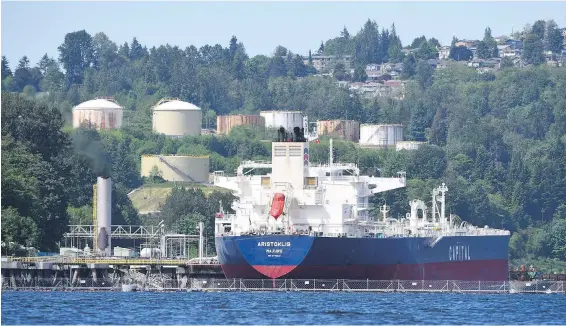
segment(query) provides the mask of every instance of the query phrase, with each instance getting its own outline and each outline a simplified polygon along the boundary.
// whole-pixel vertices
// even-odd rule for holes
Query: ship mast
[[[440,199],[441,207],[440,216],[440,220],[442,224],[448,224],[446,223],[445,210],[445,194],[448,190],[448,189],[445,184],[446,183],[442,183],[442,185],[438,187],[438,193],[439,191],[441,195]]]
[[[380,210],[383,216],[383,221],[385,222],[387,219],[387,214],[390,210],[390,207],[385,204],[387,203],[384,203],[384,205],[380,207]]]
[[[333,139],[331,138],[330,137],[329,154],[329,165],[332,166],[333,164]]]

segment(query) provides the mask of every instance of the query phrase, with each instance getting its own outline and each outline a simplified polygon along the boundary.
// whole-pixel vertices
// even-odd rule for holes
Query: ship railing
[[[357,164],[353,163],[334,163],[330,164],[311,164],[310,167],[313,168],[340,168],[351,169],[355,169],[358,167]]]
[[[350,177],[350,175],[348,176],[329,176],[319,177],[319,181],[355,181],[357,177],[352,175]]]

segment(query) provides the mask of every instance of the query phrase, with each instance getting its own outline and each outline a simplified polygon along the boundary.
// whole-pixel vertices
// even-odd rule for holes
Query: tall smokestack
[[[97,204],[96,202],[97,226],[96,232],[98,251],[105,256],[111,256],[111,195],[112,183],[111,178],[99,177],[97,179]]]

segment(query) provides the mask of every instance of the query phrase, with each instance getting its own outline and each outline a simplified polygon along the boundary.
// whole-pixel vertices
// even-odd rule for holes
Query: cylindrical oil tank
[[[97,177],[97,201],[96,206],[97,227],[96,234],[98,242],[98,248],[99,252],[107,256],[111,256],[111,203],[112,183],[111,178]]]
[[[164,134],[168,136],[179,137],[187,135],[195,136],[201,134],[202,118],[202,110],[197,106],[187,102],[182,101],[178,99],[162,99],[153,109],[153,132]]]
[[[399,124],[361,124],[360,127],[360,145],[372,146],[381,147],[395,147],[396,143],[403,140],[403,126]]]
[[[337,137],[345,140],[357,142],[360,137],[360,123],[356,121],[352,120],[324,120],[322,121],[317,121],[317,133],[320,135],[328,135],[332,137]]]
[[[423,144],[425,144],[425,142],[411,141],[398,141],[396,145],[396,149],[397,151],[404,150],[416,150]]]
[[[302,112],[298,111],[261,111],[259,115],[265,118],[265,124],[266,128],[273,128],[277,129],[283,126],[287,131],[292,131],[294,127],[303,128],[303,116]]]
[[[265,127],[265,117],[258,115],[228,115],[226,116],[217,116],[217,134],[228,134],[233,127],[237,126],[246,125],[260,127]]]
[[[73,120],[73,128],[78,128],[84,124],[95,128],[98,130],[121,128],[123,117],[123,108],[112,98],[95,98],[97,99],[87,101],[80,104],[73,108],[72,112]]]
[[[143,155],[141,159],[141,177],[149,177],[156,172],[166,181],[201,183],[209,183],[209,173],[210,165],[208,156],[194,156],[172,155]]]

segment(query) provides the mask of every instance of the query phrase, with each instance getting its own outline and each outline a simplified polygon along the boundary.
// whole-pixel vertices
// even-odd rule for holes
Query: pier
[[[218,262],[212,258],[204,258],[199,260],[126,258],[110,257],[90,258],[57,256],[59,257],[2,257],[2,276],[1,280],[2,290],[53,291],[178,291],[186,292],[199,291],[229,291],[233,292],[258,291],[277,291],[344,292],[363,292],[386,293],[390,292],[411,293],[423,292],[458,293],[521,293],[566,294],[566,280],[540,279],[528,281],[497,281],[417,280],[412,281],[402,280],[330,280],[310,279],[306,280],[290,279],[226,279]]]
[[[152,259],[120,258],[116,257],[100,258],[66,257],[61,256],[57,257],[2,257],[2,289],[59,289],[63,290],[81,288],[89,288],[95,290],[111,290],[115,287],[120,287],[124,284],[135,284],[141,288],[154,289],[160,289],[166,287],[185,287],[190,279],[201,278],[220,278],[224,277],[221,267],[215,259],[205,258],[194,261],[175,259]]]

